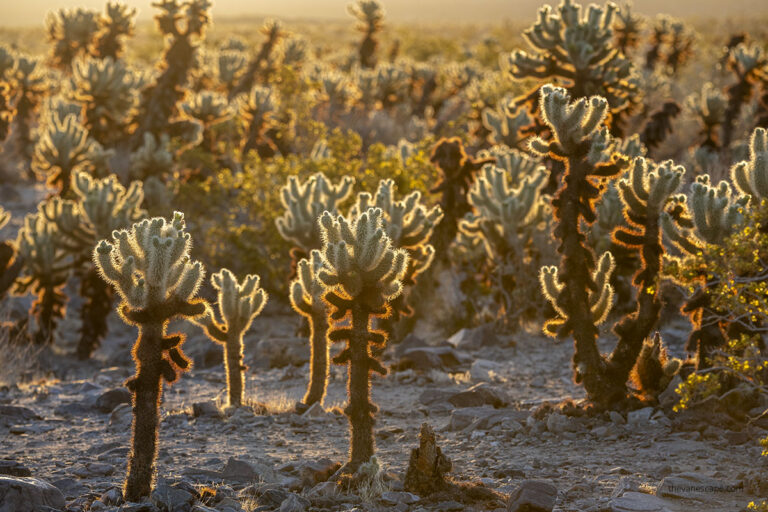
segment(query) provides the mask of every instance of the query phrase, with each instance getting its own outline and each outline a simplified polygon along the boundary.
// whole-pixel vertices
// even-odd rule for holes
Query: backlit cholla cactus
[[[725,114],[727,107],[727,100],[720,90],[714,87],[711,82],[706,82],[703,86],[700,94],[693,94],[687,101],[686,105],[700,121],[702,128],[702,134],[705,138],[701,145],[703,147],[715,149],[721,147],[722,141],[720,131],[725,119]]]
[[[355,3],[348,5],[348,13],[359,21],[357,29],[364,34],[358,50],[359,56],[359,62],[361,67],[370,69],[375,68],[377,63],[376,50],[378,46],[377,34],[381,31],[385,12],[381,4],[378,0],[356,0]]]
[[[95,167],[95,162],[103,158],[104,150],[99,144],[90,138],[88,132],[79,122],[75,115],[69,114],[62,120],[56,114],[51,113],[35,147],[32,169],[40,175],[46,177],[47,185],[57,188],[59,195],[66,196],[70,189],[72,174],[79,170],[93,171]]]
[[[25,216],[23,228],[18,233],[16,245],[20,256],[24,261],[24,269],[13,290],[14,295],[23,295],[29,292],[33,293],[36,297],[31,306],[29,313],[36,321],[36,330],[33,335],[33,341],[38,344],[52,343],[57,320],[63,318],[65,313],[67,298],[63,291],[70,273],[72,264],[71,258],[61,245],[58,232],[55,225],[47,221],[41,212]]]
[[[132,147],[137,148],[144,143],[144,135],[149,132],[158,137],[173,127],[176,111],[176,105],[183,97],[190,73],[197,64],[197,50],[211,20],[210,10],[211,0],[165,0],[155,4],[161,11],[155,18],[159,29],[166,39],[166,47],[162,61],[158,65],[160,71],[154,82],[143,90],[137,117],[137,127],[133,134]]]
[[[615,44],[623,55],[629,55],[629,50],[633,50],[638,47],[644,22],[642,17],[632,13],[632,6],[631,2],[626,2],[617,10],[617,20],[614,27],[615,37]]]
[[[500,291],[504,322],[513,322],[519,319],[522,312],[539,309],[541,305],[530,299],[531,294],[536,292],[535,278],[531,283],[525,271],[526,266],[536,266],[541,264],[541,255],[535,243],[538,234],[547,228],[546,220],[551,214],[551,210],[541,194],[541,190],[546,183],[549,173],[545,167],[530,159],[512,153],[508,164],[515,169],[511,172],[491,164],[485,166],[469,190],[468,200],[475,211],[460,221],[459,229],[462,234],[482,245],[494,274],[494,288]],[[532,169],[521,170],[516,164],[522,167],[530,163],[536,166]]]
[[[141,182],[134,180],[127,189],[120,184],[114,174],[100,180],[92,178],[87,172],[79,171],[72,175],[72,189],[76,200],[65,200],[55,197],[40,205],[40,210],[47,220],[56,225],[59,237],[59,244],[73,256],[75,269],[80,276],[80,293],[83,303],[80,313],[82,324],[76,355],[82,360],[90,358],[94,350],[98,348],[108,330],[107,317],[112,308],[113,296],[111,289],[101,278],[91,256],[91,252],[98,241],[109,237],[114,230],[127,228],[145,216],[146,212],[141,209],[143,190]]]
[[[382,226],[393,247],[404,250],[408,256],[408,265],[401,279],[403,285],[406,289],[392,301],[392,318],[384,322],[383,326],[391,336],[394,323],[402,317],[412,315],[413,311],[407,301],[408,295],[417,281],[417,277],[425,271],[432,263],[435,253],[434,247],[429,242],[435,228],[443,218],[441,206],[426,207],[421,201],[421,193],[417,191],[412,192],[399,201],[395,196],[396,185],[392,179],[381,180],[374,196],[366,192],[359,193],[356,201],[346,218],[352,220],[374,207],[382,212],[381,219]]]
[[[370,379],[372,372],[386,375],[386,370],[379,361],[372,356],[371,345],[382,347],[387,341],[386,333],[372,329],[374,318],[386,318],[390,313],[390,302],[402,292],[402,278],[406,270],[408,257],[404,250],[394,248],[382,225],[382,212],[378,209],[368,209],[350,222],[341,216],[335,218],[330,212],[324,212],[320,219],[323,243],[323,268],[317,275],[326,288],[325,299],[332,307],[330,339],[335,342],[344,341],[346,348],[334,359],[334,363],[348,365],[348,404],[344,411],[349,420],[351,432],[349,462],[341,469],[341,474],[354,475],[360,465],[367,463],[375,453],[373,426],[376,407],[370,400]]]
[[[376,99],[384,109],[390,109],[406,101],[408,97],[409,75],[405,70],[397,66],[390,64],[384,64],[377,67],[375,78],[375,85]]]
[[[243,52],[234,50],[224,50],[219,53],[217,57],[217,80],[228,96],[234,88],[237,82],[246,70],[246,56]]]
[[[92,55],[98,58],[108,58],[117,59],[124,53],[125,40],[134,34],[134,19],[136,15],[136,9],[121,3],[111,1],[107,3],[105,12],[100,16],[98,22],[100,26],[93,42]]]
[[[742,43],[730,50],[726,66],[732,71],[736,78],[735,82],[726,88],[725,92],[728,99],[728,104],[725,111],[722,129],[722,146],[727,149],[737,134],[734,133],[735,126],[744,105],[750,102],[755,91],[755,84],[768,75],[768,58],[760,45],[756,44],[749,45]]]
[[[343,115],[348,111],[351,104],[356,98],[358,94],[358,90],[351,82],[348,76],[335,70],[323,69],[318,73],[316,78],[320,86],[320,95],[321,105],[325,108],[326,112],[318,113],[318,117],[324,121],[328,126],[335,126]],[[374,90],[372,84],[369,90],[365,90],[369,93]]]
[[[84,116],[84,124],[93,139],[102,144],[111,144],[127,137],[129,125],[135,114],[138,99],[136,91],[142,86],[142,79],[127,68],[122,60],[115,61],[109,57],[104,59],[78,59],[73,62],[71,85],[71,99],[82,105]]]
[[[260,30],[261,34],[266,38],[263,42],[258,52],[249,63],[247,68],[241,76],[237,84],[231,91],[230,98],[249,91],[256,85],[258,77],[265,78],[265,74],[269,72],[270,64],[273,58],[273,53],[276,49],[279,43],[286,34],[280,21],[276,20],[267,20]]]
[[[283,56],[282,59],[282,64],[296,69],[300,69],[310,55],[309,43],[305,38],[298,36],[292,36],[283,41],[283,43],[281,47]]]
[[[550,6],[545,6],[539,10],[539,20],[523,33],[532,50],[531,54],[519,50],[512,53],[507,62],[510,72],[515,79],[535,78],[541,80],[561,80],[574,100],[594,95],[600,95],[607,100],[610,113],[615,116],[629,108],[639,95],[637,80],[632,63],[613,47],[613,20],[617,7],[609,2],[603,8],[591,4],[583,14],[581,5],[570,0],[563,0],[555,13]],[[524,98],[517,100],[517,104],[529,103],[533,110],[537,107],[539,86]]]
[[[213,131],[214,127],[226,121],[232,117],[234,113],[226,97],[221,94],[209,91],[202,91],[193,95],[181,104],[181,109],[185,115],[195,120],[201,124],[203,129],[201,145],[208,151],[215,151],[216,140]]]
[[[133,395],[132,437],[124,495],[127,501],[138,501],[150,495],[155,472],[162,380],[171,383],[177,380],[179,373],[188,369],[191,363],[180,349],[185,339],[182,333],[167,335],[166,330],[169,321],[175,318],[193,318],[204,313],[207,306],[195,296],[204,276],[202,264],[190,260],[191,237],[184,230],[184,215],[176,212],[171,222],[161,218],[147,219],[135,224],[128,230],[114,231],[110,241],[102,239],[93,252],[94,259],[105,280],[116,288],[122,301],[118,311],[125,322],[138,327],[139,333],[132,352],[136,366],[136,374],[125,383]]]
[[[286,211],[282,216],[276,219],[276,225],[281,236],[286,240],[294,244],[292,255],[295,263],[312,250],[322,247],[322,240],[320,228],[317,222],[322,213],[326,211],[333,215],[337,215],[339,205],[350,196],[355,179],[346,175],[338,184],[333,184],[323,173],[317,173],[302,184],[296,176],[289,177],[288,182],[281,190],[281,201]]]
[[[560,317],[545,324],[545,332],[563,337],[573,334],[575,348],[573,360],[574,378],[577,383],[583,383],[589,399],[598,404],[608,405],[625,398],[627,375],[614,375],[597,346],[597,324],[604,319],[611,305],[612,292],[608,280],[613,269],[613,256],[608,252],[602,254],[596,267],[593,253],[586,245],[583,224],[590,225],[596,221],[594,203],[600,196],[599,179],[616,175],[628,165],[627,159],[618,152],[618,146],[602,125],[609,111],[608,101],[600,97],[583,98],[573,102],[566,90],[546,85],[541,90],[541,110],[553,136],[550,142],[537,138],[532,140],[531,147],[535,152],[564,162],[565,172],[561,185],[552,202],[556,225],[553,236],[559,243],[557,250],[562,256],[560,267],[542,267],[540,276],[545,294],[558,312]]]
[[[660,276],[664,251],[662,240],[661,215],[669,199],[678,189],[685,171],[682,166],[677,166],[670,160],[657,165],[639,156],[633,162],[627,175],[618,181],[618,187],[623,205],[624,215],[628,225],[615,228],[613,235],[616,242],[639,256],[642,264],[632,280],[636,290],[636,304],[633,312],[622,319],[613,329],[619,338],[616,348],[608,360],[609,366],[627,377],[636,363],[644,342],[658,322],[661,308]]]
[[[13,90],[11,84],[16,64],[16,59],[13,53],[4,46],[0,45],[0,144],[9,136],[13,119],[16,113],[15,105],[13,103]]]
[[[274,143],[267,135],[267,131],[272,127],[279,105],[277,94],[273,88],[268,86],[254,86],[249,93],[240,103],[240,117],[245,129],[245,134],[242,146],[242,155],[246,156],[251,150],[256,150],[262,158],[268,158],[274,156],[277,152],[277,148]]]
[[[89,54],[91,43],[99,28],[99,16],[97,12],[84,9],[79,7],[74,9],[61,9],[49,12],[46,21],[49,42],[53,44],[51,60],[54,67],[64,70],[69,70],[73,60],[77,57]]]
[[[50,87],[45,70],[40,60],[23,56],[18,56],[13,73],[12,90],[14,94],[16,113],[13,133],[19,153],[31,161],[34,149],[34,142],[31,135],[31,129],[37,109]]]
[[[768,199],[768,133],[765,128],[756,128],[753,132],[749,143],[750,155],[749,160],[740,162],[731,168],[731,180],[737,190],[743,195],[750,195],[752,204],[758,204],[764,199]]]
[[[14,283],[22,269],[23,263],[23,258],[18,253],[15,245],[8,241],[2,241],[0,244],[0,300],[3,299],[8,291]],[[11,217],[10,213],[0,207],[0,231],[10,221]]]
[[[173,167],[173,155],[169,149],[170,140],[167,134],[162,134],[159,138],[150,133],[144,134],[144,142],[137,150],[133,152],[130,158],[131,170],[131,176],[135,179],[146,180],[152,177],[161,178],[171,171]]]
[[[224,346],[227,381],[228,405],[236,407],[243,405],[245,373],[246,367],[243,362],[243,337],[255,318],[260,314],[267,302],[267,294],[259,285],[260,278],[256,275],[246,275],[241,283],[229,269],[223,269],[219,272],[211,275],[211,283],[218,292],[218,316],[211,307],[207,307],[204,315],[193,320],[203,327],[210,339]]]
[[[684,194],[673,197],[674,203],[661,217],[665,235],[674,246],[681,251],[683,258],[694,257],[703,251],[705,244],[723,246],[725,239],[735,232],[743,218],[742,209],[748,204],[749,196],[734,195],[728,182],[722,181],[715,186],[710,183],[709,174],[697,177],[690,187],[690,202]],[[725,337],[718,320],[719,315],[710,308],[710,300],[706,290],[712,286],[712,280],[717,281],[717,276],[712,277],[703,272],[695,276],[680,276],[678,270],[682,263],[679,258],[669,258],[667,273],[681,280],[684,285],[698,284],[697,288],[682,308],[683,312],[689,314],[694,327],[688,338],[686,350],[697,353],[696,368],[701,369],[708,367],[711,353],[725,342]]]
[[[306,409],[315,403],[322,403],[326,393],[329,370],[329,341],[328,337],[329,325],[328,305],[324,299],[326,289],[319,277],[319,273],[323,267],[322,254],[317,250],[312,250],[308,258],[300,260],[297,267],[296,278],[291,284],[290,291],[290,300],[294,310],[308,320],[310,331],[310,344],[311,350],[309,384],[298,410]]]
[[[482,113],[483,126],[490,131],[489,141],[494,144],[502,144],[511,148],[524,149],[529,134],[524,130],[533,124],[533,120],[525,107],[521,106],[515,110],[511,99],[505,98],[495,110],[491,109],[485,109]]]

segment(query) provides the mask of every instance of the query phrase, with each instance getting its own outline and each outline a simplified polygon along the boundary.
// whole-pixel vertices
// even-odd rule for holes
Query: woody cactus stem
[[[306,393],[302,400],[303,407],[308,407],[316,403],[322,403],[326,393],[329,370],[329,349],[328,332],[329,328],[328,307],[323,298],[325,288],[318,275],[323,266],[321,253],[316,250],[312,250],[309,259],[303,259],[298,263],[297,278],[292,282],[290,292],[291,303],[295,311],[309,320],[311,353],[309,386]]]
[[[402,278],[406,270],[408,257],[406,251],[394,249],[382,226],[382,211],[376,207],[362,213],[351,222],[340,216],[336,220],[327,211],[319,218],[324,242],[322,253],[324,267],[319,273],[319,279],[326,288],[325,299],[332,307],[332,324],[329,337],[332,341],[346,341],[346,347],[334,360],[334,364],[348,364],[348,388],[349,402],[345,410],[351,429],[350,457],[342,473],[353,474],[360,465],[369,461],[375,450],[373,430],[375,407],[370,398],[370,372],[386,375],[386,370],[378,360],[372,357],[370,344],[382,346],[386,343],[386,333],[370,328],[374,318],[386,318],[391,310],[389,302],[402,292]]]
[[[609,309],[611,294],[607,280],[613,266],[610,253],[603,254],[597,271],[593,272],[595,265],[594,256],[585,243],[585,236],[581,228],[582,220],[590,226],[596,219],[594,203],[601,193],[594,181],[602,177],[613,176],[627,166],[626,158],[615,152],[615,146],[605,128],[599,129],[608,112],[608,102],[600,97],[583,98],[571,104],[569,94],[563,89],[545,85],[541,92],[541,111],[555,139],[548,143],[539,138],[533,139],[531,146],[534,151],[563,162],[566,168],[563,182],[552,202],[557,223],[553,236],[560,242],[557,251],[562,255],[561,270],[562,286],[557,282],[556,268],[544,267],[541,273],[544,291],[562,317],[547,323],[546,330],[561,338],[573,334],[575,346],[573,361],[575,381],[584,385],[590,400],[596,403],[612,402],[616,397],[617,390],[607,371],[607,364],[597,346],[597,323],[604,319],[603,302]],[[550,286],[546,286],[545,279],[554,278]],[[623,382],[618,391],[624,391]]]
[[[23,263],[23,259],[13,245],[9,242],[0,242],[0,299],[2,299],[15,281],[22,269]],[[11,215],[0,207],[0,230],[9,222]]]
[[[211,276],[211,283],[218,292],[218,302],[219,312],[223,322],[218,321],[213,310],[207,306],[205,315],[194,321],[203,326],[207,334],[213,341],[224,345],[226,354],[225,361],[227,378],[229,405],[237,407],[242,406],[244,393],[244,373],[247,368],[243,363],[243,335],[250,327],[254,318],[262,311],[267,301],[267,294],[259,285],[260,277],[248,274],[240,284],[229,269],[224,269]]]
[[[664,251],[661,241],[660,216],[668,199],[678,188],[685,170],[682,166],[675,166],[671,160],[655,165],[640,156],[634,162],[627,176],[617,182],[624,207],[624,213],[629,226],[616,228],[613,235],[615,242],[640,253],[642,265],[632,281],[637,288],[637,303],[635,312],[623,318],[614,328],[619,340],[613,352],[608,359],[608,366],[615,385],[620,387],[622,383],[626,383],[640,353],[644,340],[658,321],[661,305],[659,286],[659,277]]]
[[[150,495],[157,453],[159,410],[163,379],[170,384],[178,378],[178,374],[188,369],[191,363],[180,349],[185,337],[181,334],[166,335],[168,321],[176,317],[191,318],[204,314],[206,308],[204,302],[194,297],[203,278],[204,271],[200,262],[191,262],[189,256],[191,241],[190,235],[184,232],[184,215],[176,211],[171,222],[159,217],[134,224],[130,230],[114,231],[112,241],[102,240],[94,251],[94,259],[105,280],[116,288],[122,300],[119,312],[126,323],[137,326],[139,333],[132,352],[136,367],[136,374],[125,383],[133,394],[132,446],[129,458],[124,493],[126,501],[138,501]]]

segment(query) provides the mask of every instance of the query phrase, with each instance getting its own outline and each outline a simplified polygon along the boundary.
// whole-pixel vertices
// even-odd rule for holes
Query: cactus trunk
[[[369,311],[356,301],[351,307],[352,325],[352,334],[348,344],[349,352],[349,374],[348,387],[349,403],[344,412],[348,417],[350,424],[351,432],[350,459],[346,467],[346,472],[354,473],[361,464],[368,462],[373,455],[375,450],[373,430],[374,421],[373,414],[376,409],[370,400],[370,388],[369,381],[371,369],[368,342],[370,337],[369,328]]]
[[[131,450],[129,457],[127,476],[124,491],[125,501],[138,502],[142,498],[150,495],[157,451],[159,419],[159,406],[162,390],[162,352],[160,348],[164,335],[163,323],[141,324],[138,342],[134,350],[138,368],[135,380],[133,382],[133,410]]]
[[[106,334],[108,330],[107,317],[112,308],[113,298],[112,289],[100,276],[96,267],[90,267],[82,278],[81,287],[81,295],[85,300],[81,312],[82,325],[80,338],[76,351],[77,359],[84,360],[89,359],[94,351],[100,346],[101,340]]]
[[[310,321],[311,358],[310,365],[310,383],[307,392],[302,401],[306,406],[310,406],[315,403],[321,403],[325,395],[329,373],[329,345],[327,336],[329,324],[325,310],[311,316]]]
[[[225,347],[226,357],[226,368],[228,388],[229,405],[237,407],[242,406],[244,391],[244,371],[246,368],[243,364],[243,353],[242,349],[243,345],[241,331],[234,330],[227,333],[227,339]]]

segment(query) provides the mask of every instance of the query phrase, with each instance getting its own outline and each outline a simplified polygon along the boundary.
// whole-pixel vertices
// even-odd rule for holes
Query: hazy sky
[[[477,22],[496,21],[506,18],[533,19],[538,6],[547,2],[543,0],[383,0],[389,19],[396,21],[422,21]],[[345,18],[345,7],[351,0],[214,0],[214,16],[233,17],[240,15],[256,16],[267,15],[288,18]],[[647,14],[654,14],[662,11],[675,16],[696,15],[721,17],[760,14],[768,14],[768,0],[634,0],[635,10]],[[82,5],[90,8],[101,9],[107,0],[0,0],[0,26],[34,25],[42,23],[46,11],[53,8]],[[127,4],[138,7],[140,19],[150,19],[152,15],[151,0],[122,0]],[[553,0],[549,3],[559,3],[559,0]],[[590,0],[583,0],[584,5]]]

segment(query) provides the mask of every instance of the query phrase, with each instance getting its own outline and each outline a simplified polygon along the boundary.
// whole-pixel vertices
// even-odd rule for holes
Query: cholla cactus
[[[101,158],[100,154],[104,151],[98,143],[90,139],[88,132],[78,121],[74,115],[68,115],[62,120],[55,114],[49,116],[48,123],[44,128],[36,145],[32,167],[35,172],[42,176],[47,176],[47,184],[58,189],[60,195],[65,195],[69,192],[72,174],[79,170],[91,170],[95,168],[94,161]]]
[[[471,187],[467,198],[477,214],[469,214],[459,224],[459,231],[470,239],[474,239],[483,246],[494,271],[496,289],[500,291],[505,322],[517,320],[519,313],[536,308],[535,301],[530,301],[530,293],[535,291],[526,286],[525,266],[527,262],[538,261],[541,255],[536,253],[539,248],[534,243],[537,232],[545,230],[550,208],[542,198],[541,191],[550,173],[543,166],[537,165],[532,169],[523,171],[518,167],[511,172],[487,163]],[[524,166],[536,162],[513,153],[508,161],[511,167]]]
[[[526,130],[533,124],[533,120],[525,107],[520,107],[515,110],[512,101],[505,98],[496,110],[490,109],[483,110],[482,115],[483,126],[490,131],[489,141],[494,144],[503,144],[511,148],[523,149],[529,134]]]
[[[251,90],[254,86],[260,74],[265,78],[263,75],[268,72],[273,53],[279,43],[286,34],[280,21],[276,20],[267,20],[260,31],[266,38],[260,47],[259,51],[249,63],[247,68],[236,85],[231,91],[230,98]]]
[[[738,191],[743,195],[749,195],[753,204],[759,204],[761,200],[768,199],[768,133],[765,128],[756,128],[753,132],[750,141],[750,160],[737,163],[731,169],[731,180]]]
[[[243,404],[244,390],[244,373],[247,368],[243,363],[243,336],[250,327],[255,317],[260,314],[267,301],[267,294],[259,285],[260,278],[256,275],[246,275],[241,283],[229,269],[223,269],[219,272],[211,275],[211,283],[218,292],[218,307],[221,321],[211,307],[207,307],[205,315],[193,320],[203,327],[210,338],[215,342],[224,345],[226,354],[225,361],[227,376],[228,400],[230,406],[239,407]]]
[[[46,22],[49,42],[53,44],[51,61],[54,66],[63,70],[69,70],[72,62],[76,57],[88,54],[91,43],[99,27],[99,17],[97,12],[79,8],[73,10],[65,9],[49,12]]]
[[[132,352],[136,365],[136,374],[125,383],[133,394],[132,446],[129,458],[124,494],[126,501],[139,501],[150,494],[155,470],[159,420],[159,407],[162,391],[162,380],[172,384],[180,372],[189,368],[191,363],[182,352],[183,334],[166,335],[168,322],[175,317],[192,318],[204,314],[206,307],[195,295],[204,276],[202,264],[190,260],[191,237],[184,230],[184,215],[176,212],[172,221],[157,217],[134,224],[129,230],[114,231],[112,241],[102,240],[94,250],[94,259],[105,280],[116,288],[122,301],[119,311],[125,323],[139,327],[139,334]]]
[[[324,70],[318,77],[321,90],[321,97],[327,108],[327,114],[325,122],[330,125],[338,121],[339,117],[347,111],[350,105],[354,100],[358,91],[346,75],[334,70]],[[373,91],[374,87],[371,85],[366,91]],[[369,74],[373,80],[373,75]]]
[[[292,67],[298,70],[303,65],[310,53],[308,41],[301,37],[296,36],[285,39],[282,45],[282,50],[283,56],[282,61],[283,65]]]
[[[11,127],[16,110],[15,109],[11,102],[11,90],[9,84],[1,79],[0,80],[0,143],[4,141],[10,132]]]
[[[684,23],[676,20],[671,25],[671,38],[669,44],[670,48],[665,57],[665,62],[669,73],[674,75],[678,72],[679,68],[689,61],[693,53],[694,35],[686,27]]]
[[[279,101],[275,92],[271,87],[261,86],[254,86],[246,98],[241,103],[240,111],[242,121],[245,126],[245,135],[242,148],[243,157],[253,150],[257,150],[260,156],[265,157],[273,156],[277,151],[275,144],[266,135],[272,124],[279,105]]]
[[[376,67],[377,58],[375,54],[378,46],[377,34],[381,31],[385,12],[381,4],[378,0],[357,0],[355,3],[348,5],[348,13],[359,21],[358,29],[365,35],[359,46],[359,60],[361,67],[371,69]]]
[[[718,245],[722,246],[726,238],[734,233],[742,219],[742,209],[749,200],[749,196],[734,197],[729,184],[723,180],[715,187],[710,184],[709,176],[705,174],[698,177],[691,185],[691,199],[689,208],[686,196],[675,196],[673,206],[661,216],[665,234],[673,245],[681,251],[685,258],[692,257],[702,252],[705,244]],[[683,276],[685,283],[698,282],[699,286],[683,307],[682,311],[689,314],[694,327],[688,338],[686,350],[697,353],[697,370],[708,367],[710,354],[725,342],[725,336],[717,320],[718,315],[710,309],[710,299],[706,292],[712,285],[712,279],[704,273],[696,277]],[[667,273],[679,278],[676,271],[682,263],[679,259],[670,258]]]
[[[297,267],[296,278],[291,284],[290,291],[290,300],[294,310],[308,320],[310,331],[310,343],[311,351],[309,385],[298,411],[307,408],[315,403],[322,403],[326,393],[329,370],[329,317],[328,306],[324,299],[326,289],[318,275],[323,267],[322,254],[317,250],[312,250],[308,258],[300,260]]]
[[[643,144],[651,151],[660,146],[672,132],[672,121],[681,113],[681,107],[675,100],[670,100],[664,102],[660,107],[651,113],[642,130],[640,137]]]
[[[641,396],[647,400],[654,402],[658,399],[659,394],[666,390],[673,378],[678,372],[682,365],[682,361],[676,358],[670,358],[658,331],[652,339],[645,340],[632,372],[631,379]]]
[[[124,50],[125,39],[133,35],[134,31],[134,19],[136,15],[136,9],[127,6],[121,3],[109,1],[106,6],[106,12],[99,17],[99,29],[93,42],[92,54],[96,57],[101,58],[109,58],[116,59],[120,57]]]
[[[23,259],[18,253],[15,246],[11,242],[4,241],[0,243],[0,299],[2,299],[14,283],[22,269],[23,263]],[[10,213],[0,207],[0,231],[10,221],[11,217]]]
[[[246,61],[246,57],[243,52],[234,50],[224,50],[219,53],[217,59],[217,76],[219,82],[229,96],[234,88],[237,82],[245,71]]]
[[[678,189],[685,171],[682,166],[677,166],[670,160],[656,165],[641,157],[637,157],[627,175],[619,180],[618,185],[628,226],[618,227],[614,232],[614,241],[640,255],[641,267],[632,280],[637,289],[635,311],[622,319],[614,329],[620,341],[608,360],[609,366],[627,378],[635,365],[643,344],[658,321],[661,308],[660,275],[664,250],[661,239],[662,232],[660,224],[661,215],[668,200]]]
[[[350,423],[351,432],[349,460],[341,472],[353,475],[361,464],[368,462],[374,454],[373,415],[377,409],[370,399],[370,378],[372,371],[385,375],[387,370],[371,354],[370,344],[382,347],[386,342],[386,333],[371,329],[372,319],[388,317],[390,310],[389,302],[400,294],[403,286],[401,280],[406,270],[408,257],[404,250],[394,248],[382,225],[382,212],[378,209],[369,209],[350,222],[341,216],[334,219],[331,213],[325,211],[320,219],[323,243],[322,254],[324,268],[317,274],[326,289],[325,300],[332,306],[330,340],[346,342],[346,347],[334,360],[334,364],[348,364],[348,386],[349,402],[345,411]]]
[[[126,138],[129,124],[135,115],[138,98],[136,92],[141,87],[141,79],[127,68],[121,60],[116,61],[109,57],[104,59],[79,59],[73,62],[71,94],[72,99],[81,104],[84,112],[84,124],[93,138],[101,144],[108,144]]]
[[[758,44],[749,45],[741,43],[729,52],[727,67],[734,73],[736,80],[733,84],[726,88],[726,94],[728,98],[728,105],[725,111],[722,129],[722,142],[724,148],[728,148],[734,137],[734,128],[743,106],[751,100],[754,92],[754,85],[768,73],[768,58]]]
[[[533,177],[537,175],[542,164],[541,159],[519,150],[511,148],[505,145],[496,145],[487,150],[478,151],[478,158],[495,161],[495,166],[503,170],[507,175],[507,179],[510,185],[514,187],[520,184],[525,177]]]
[[[325,210],[332,215],[337,215],[339,205],[350,196],[355,179],[346,175],[336,186],[321,173],[317,173],[309,178],[303,184],[294,176],[289,177],[287,184],[281,189],[281,201],[286,211],[282,216],[276,219],[276,225],[281,236],[294,244],[295,249],[305,254],[314,249],[319,249],[322,245],[322,241],[318,219]],[[296,253],[293,257],[298,260]]]
[[[189,117],[199,122],[203,126],[202,143],[203,147],[209,151],[214,151],[216,142],[212,131],[213,127],[226,121],[232,117],[234,113],[226,97],[221,94],[209,91],[203,91],[193,95],[181,105],[181,110]]]
[[[384,109],[390,109],[399,104],[405,101],[409,93],[408,88],[409,75],[405,70],[397,66],[389,64],[379,66],[376,71],[375,86],[376,95],[378,100]]]
[[[150,133],[145,133],[143,143],[137,150],[132,153],[130,158],[131,170],[131,176],[137,179],[146,180],[152,177],[158,178],[163,176],[171,171],[173,167],[173,155],[168,148],[170,142],[167,134],[162,134],[159,138]]]
[[[17,295],[23,295],[30,291],[37,296],[30,307],[30,316],[36,319],[37,328],[33,337],[36,344],[52,343],[57,320],[64,317],[67,298],[63,293],[63,289],[70,274],[71,258],[60,244],[59,235],[55,225],[47,221],[39,211],[38,213],[25,216],[24,225],[18,234],[16,245],[20,256],[24,262],[24,269],[22,275],[16,282],[13,293]]]
[[[143,90],[137,120],[138,125],[133,135],[132,145],[135,149],[144,144],[144,133],[152,133],[157,137],[172,127],[177,102],[184,98],[184,88],[187,83],[191,71],[196,65],[198,46],[211,20],[210,14],[211,0],[187,0],[182,3],[177,0],[165,0],[155,4],[162,11],[155,18],[159,29],[166,36],[167,42],[163,60],[159,66],[161,71],[153,84]]]
[[[710,81],[703,85],[702,90],[700,95],[693,95],[687,100],[687,105],[700,120],[702,127],[702,133],[705,137],[701,147],[718,148],[721,146],[721,138],[719,132],[725,119],[725,114],[727,106],[727,100],[720,90],[716,89]]]
[[[31,127],[34,115],[42,99],[49,89],[49,85],[44,68],[39,60],[22,56],[18,56],[13,75],[13,85],[12,90],[15,94],[15,106],[16,110],[14,134],[20,153],[27,159],[31,159],[34,149],[34,145],[31,135]]]
[[[629,50],[637,48],[639,44],[640,36],[644,23],[642,17],[632,13],[632,6],[631,2],[626,2],[617,10],[617,21],[614,27],[615,37],[615,42],[622,54],[629,55]]]
[[[562,79],[568,83],[567,90],[576,99],[598,94],[607,100],[610,111],[614,116],[629,108],[639,93],[632,63],[619,52],[611,48],[613,37],[613,18],[617,7],[610,2],[603,7],[590,4],[586,14],[582,15],[581,6],[571,0],[563,0],[555,14],[550,6],[544,6],[539,12],[539,19],[534,26],[524,31],[524,36],[533,50],[533,55],[522,51],[514,51],[508,59],[509,70],[513,77],[520,79],[532,77],[539,79]],[[535,109],[538,89],[517,104],[528,101]]]
[[[596,269],[593,254],[586,246],[582,223],[591,224],[595,221],[594,201],[600,197],[600,191],[594,182],[601,177],[615,175],[628,165],[625,157],[617,153],[617,143],[600,127],[609,111],[608,101],[601,97],[584,98],[571,103],[569,94],[563,89],[545,85],[541,92],[541,108],[543,116],[553,135],[553,140],[548,143],[539,138],[533,139],[530,147],[536,152],[561,161],[565,164],[565,175],[552,203],[557,224],[554,233],[562,259],[558,277],[553,267],[544,267],[540,273],[546,293],[562,318],[546,324],[545,330],[561,337],[573,334],[575,345],[573,361],[575,382],[583,384],[591,401],[601,404],[610,404],[626,395],[626,376],[613,378],[597,346],[597,321],[602,319],[610,306],[611,292],[607,281],[614,264],[609,252],[603,254]]]

